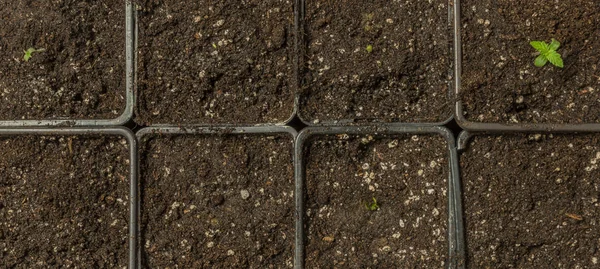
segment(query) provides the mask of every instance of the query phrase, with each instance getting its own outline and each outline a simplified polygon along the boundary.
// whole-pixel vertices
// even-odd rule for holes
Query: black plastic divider
[[[554,124],[550,123],[540,124],[529,123],[523,124],[485,123],[474,122],[467,120],[464,116],[462,103],[460,99],[462,63],[461,15],[460,0],[454,0],[454,52],[455,50],[454,59],[455,64],[454,75],[454,94],[456,102],[454,117],[458,123],[464,130],[471,131],[539,131],[552,132],[556,131],[561,132],[575,132],[600,131],[600,123],[566,124]]]
[[[129,203],[130,207],[129,224],[129,268],[135,268],[137,243],[138,212],[137,208],[138,196],[137,181],[138,177],[137,154],[137,141],[133,133],[128,129],[122,127],[104,128],[95,127],[85,128],[76,128],[59,128],[55,129],[39,128],[0,129],[0,136],[40,135],[79,135],[83,136],[98,135],[113,135],[125,137],[129,145],[129,152],[130,164],[129,171],[130,184]]]
[[[462,210],[459,174],[459,165],[457,155],[455,139],[451,131],[443,127],[437,127],[423,126],[419,127],[409,126],[363,126],[341,127],[308,127],[301,131],[296,139],[294,159],[296,183],[296,216],[297,214],[296,234],[295,269],[305,268],[304,260],[305,256],[304,247],[305,234],[304,233],[304,193],[305,171],[303,156],[305,143],[311,137],[317,135],[344,134],[438,134],[442,136],[446,139],[448,146],[449,165],[448,186],[448,268],[464,268],[464,243],[462,232]]]

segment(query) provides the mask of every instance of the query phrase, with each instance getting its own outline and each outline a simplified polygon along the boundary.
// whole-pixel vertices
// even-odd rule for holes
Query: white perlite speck
[[[228,250],[227,253],[228,256],[231,256],[235,254],[236,253],[232,250]]]
[[[219,27],[223,25],[225,21],[223,20],[218,20],[214,25],[213,23],[213,27]]]
[[[241,190],[240,192],[242,199],[246,200],[247,199],[248,199],[250,195],[248,190]]]

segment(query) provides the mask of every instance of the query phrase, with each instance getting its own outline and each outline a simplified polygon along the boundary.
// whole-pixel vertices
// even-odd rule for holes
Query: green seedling
[[[372,13],[367,13],[363,14],[363,21],[362,19],[364,26],[364,30],[367,32],[371,31],[373,28],[374,24],[372,20],[373,20],[374,14]]]
[[[22,51],[24,52],[24,56],[23,58],[26,63],[30,58],[31,58],[33,53],[36,52],[41,52],[45,50],[45,49],[41,48],[43,49],[27,48],[29,49]]]
[[[556,51],[560,46],[560,42],[552,38],[550,45],[543,41],[530,41],[530,45],[538,51],[539,51],[540,55],[536,58],[534,62],[535,66],[540,67],[545,66],[548,61],[554,65],[558,67],[563,68],[563,60],[560,54]]]
[[[378,206],[377,201],[375,197],[373,197],[372,200],[374,202],[370,203],[365,203],[365,208],[370,211],[374,211],[379,209],[379,204]]]
[[[366,51],[369,53],[371,53],[373,50],[373,46],[371,45],[369,45],[366,47]]]

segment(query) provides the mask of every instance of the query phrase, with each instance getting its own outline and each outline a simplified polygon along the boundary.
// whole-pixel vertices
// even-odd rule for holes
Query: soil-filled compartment
[[[129,263],[129,222],[130,150],[126,138],[114,135],[22,135],[20,136],[0,136],[0,210],[0,263],[2,268],[125,268]]]
[[[142,264],[146,267],[225,268],[292,268],[294,260],[294,184],[292,155],[293,149],[293,137],[289,134],[275,134],[146,134],[142,136],[140,153],[141,179],[141,230]]]
[[[462,0],[461,5],[462,18],[460,26],[463,52],[462,63],[462,84],[459,90],[465,119],[472,122],[515,124],[526,123],[565,124],[600,123],[600,55],[600,3],[596,0],[547,1],[541,0]],[[535,67],[534,61],[539,53],[528,43],[532,41],[544,41],[549,44],[553,38],[562,43],[556,52],[561,53],[565,68],[554,67],[549,61],[544,67]]]
[[[294,102],[294,52],[293,45],[294,3],[290,0],[213,1],[205,0],[139,0],[138,4],[139,52],[137,89],[139,94],[136,121],[145,124],[179,123],[184,124],[237,124],[282,123],[292,117]]]
[[[448,263],[448,189],[449,167],[448,145],[445,138],[436,134],[364,135],[341,134],[337,135],[313,135],[304,142],[305,182],[305,263],[307,268],[444,268]]]
[[[460,163],[463,191],[464,223],[468,268],[598,268],[600,256],[600,222],[600,169],[600,136],[596,134],[507,134],[503,135],[477,135],[471,138],[460,158]]]
[[[67,119],[82,120],[118,118],[124,112],[126,103],[125,70],[125,1],[119,0],[97,1],[93,0],[68,0],[64,1],[3,1],[0,11],[0,51],[0,120],[44,120]],[[25,51],[30,50],[31,57],[26,60]]]
[[[310,123],[383,121],[388,122],[443,122],[451,116],[448,84],[450,79],[450,46],[452,39],[449,22],[449,9],[447,0],[390,2],[382,0],[370,1],[348,0],[340,1],[306,0],[305,32],[304,41],[305,50],[302,68],[303,72],[300,92],[299,113],[302,119]]]

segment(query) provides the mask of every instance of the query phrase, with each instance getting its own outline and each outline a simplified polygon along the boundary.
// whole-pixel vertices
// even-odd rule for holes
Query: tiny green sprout
[[[371,203],[365,203],[365,208],[370,211],[374,211],[379,209],[379,204],[378,206],[377,201],[375,197],[372,198],[373,202]]]
[[[216,50],[217,46],[215,43],[214,43],[212,43],[213,48],[215,48]]]
[[[371,45],[369,45],[366,47],[366,51],[369,53],[371,53],[373,50],[373,46]]]
[[[27,48],[29,49],[22,51],[24,52],[24,56],[23,58],[26,63],[30,58],[31,58],[33,53],[36,52],[41,52],[45,50],[45,49],[41,48],[43,49]]]
[[[545,66],[548,61],[554,65],[558,67],[563,68],[563,60],[560,54],[556,51],[560,46],[560,42],[559,42],[553,38],[550,45],[543,41],[530,41],[530,45],[538,51],[539,51],[540,55],[536,58],[534,62],[535,66],[540,67]]]

